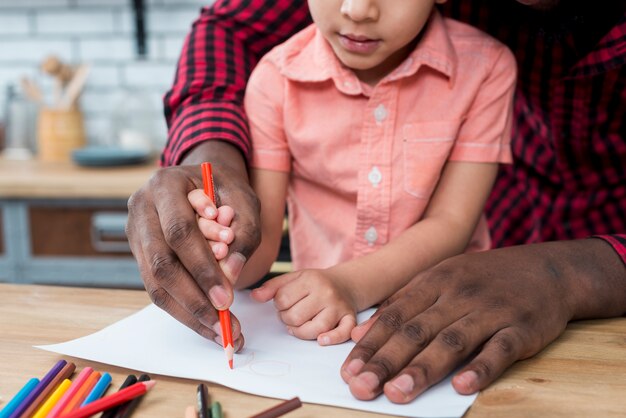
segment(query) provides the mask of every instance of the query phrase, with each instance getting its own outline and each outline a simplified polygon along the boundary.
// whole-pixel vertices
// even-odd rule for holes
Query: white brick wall
[[[0,120],[4,120],[6,87],[10,84],[19,85],[20,77],[27,75],[35,80],[44,90],[47,96],[51,97],[52,81],[38,69],[42,59],[53,53],[70,64],[86,62],[91,64],[91,72],[81,102],[90,143],[112,143],[111,120],[115,108],[130,90],[141,90],[150,101],[150,108],[154,109],[154,131],[158,133],[157,144],[162,145],[167,135],[163,118],[161,98],[172,82],[176,62],[185,36],[199,12],[200,7],[210,5],[215,0],[146,0],[147,57],[141,59],[137,58],[134,31],[134,17],[131,0],[0,0]]]

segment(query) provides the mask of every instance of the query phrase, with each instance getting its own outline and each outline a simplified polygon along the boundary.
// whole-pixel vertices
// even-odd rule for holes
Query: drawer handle
[[[128,217],[127,213],[107,212],[97,212],[92,215],[91,222],[91,242],[94,249],[99,252],[118,253],[130,253],[130,247],[125,232],[125,227]]]

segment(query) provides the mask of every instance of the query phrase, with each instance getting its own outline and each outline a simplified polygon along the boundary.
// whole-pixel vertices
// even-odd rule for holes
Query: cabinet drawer
[[[3,256],[5,253],[4,233],[3,224],[3,210],[0,206],[0,256]]]
[[[125,207],[116,208],[108,207],[52,207],[31,205],[29,209],[29,217],[32,252],[33,257],[44,256],[78,256],[101,257],[120,257],[127,258],[132,257],[127,240],[123,231],[127,212]]]

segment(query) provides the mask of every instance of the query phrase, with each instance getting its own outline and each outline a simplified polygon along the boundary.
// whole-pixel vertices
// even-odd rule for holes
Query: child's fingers
[[[231,223],[234,218],[234,209],[231,207],[227,205],[222,205],[224,206],[220,206],[217,210],[218,212],[217,219],[216,219],[218,223],[224,226],[230,226]]]
[[[230,244],[234,239],[234,233],[231,228],[221,225],[214,220],[208,220],[204,218],[198,218],[198,225],[201,232],[206,239],[212,241],[218,242],[222,242],[226,244]]]
[[[353,314],[349,314],[342,317],[338,324],[336,328],[332,330],[318,335],[317,340],[320,345],[328,345],[339,344],[344,342],[350,339],[352,329],[356,326],[356,320]]]
[[[279,315],[283,323],[284,323],[288,326],[294,327],[298,327],[310,321],[326,307],[321,304],[312,297],[304,297],[288,309],[280,311]]]
[[[211,200],[201,189],[195,189],[188,193],[187,197],[191,205],[199,216],[208,219],[214,219],[217,217],[218,213],[214,203]]]
[[[281,288],[294,280],[298,277],[295,273],[288,273],[276,277],[267,281],[260,287],[253,290],[251,295],[257,302],[266,302],[272,299],[274,299]],[[282,292],[278,298],[280,306],[276,306],[278,310],[288,309],[304,296],[292,297],[286,292]],[[277,302],[275,299],[275,306]]]
[[[228,252],[228,245],[222,242],[210,241],[209,244],[215,257],[218,261],[223,259],[227,256]]]
[[[301,339],[314,340],[321,334],[332,330],[337,324],[337,319],[333,310],[328,308],[323,310],[311,320],[298,327],[288,327],[289,332],[293,335]]]

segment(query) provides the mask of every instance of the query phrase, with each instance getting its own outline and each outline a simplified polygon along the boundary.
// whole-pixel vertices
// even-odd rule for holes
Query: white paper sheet
[[[248,393],[283,399],[288,399],[297,396],[304,402],[314,403],[409,417],[460,417],[472,403],[476,396],[459,396],[452,387],[449,379],[432,388],[408,405],[393,404],[383,396],[371,401],[361,401],[354,399],[339,374],[339,369],[354,344],[350,343],[325,347],[320,346],[314,341],[303,341],[287,334],[285,327],[279,320],[271,303],[261,304],[252,301],[247,292],[238,292],[231,310],[241,321],[246,341],[245,349],[234,357],[235,370],[228,369],[223,349],[195,333],[158,308],[152,305],[94,334],[64,343],[37,347],[48,351],[123,367],[143,372],[213,382]],[[359,315],[360,320],[366,319],[374,310]]]

